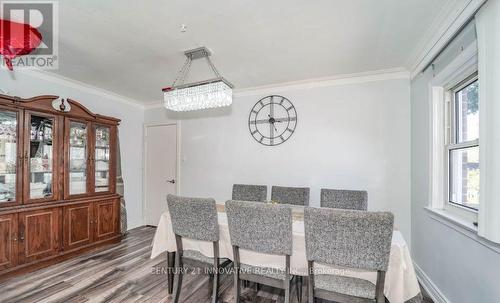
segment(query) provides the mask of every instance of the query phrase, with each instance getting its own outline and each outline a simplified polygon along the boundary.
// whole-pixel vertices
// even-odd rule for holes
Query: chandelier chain
[[[173,88],[179,81],[179,84],[183,84],[189,71],[192,60],[191,57],[188,56],[184,64],[180,70],[172,85]]]
[[[204,58],[206,58],[207,62],[216,76],[217,78],[221,77],[220,73],[218,71],[208,55]]]
[[[180,70],[171,87],[175,87],[178,83],[180,85],[184,84],[190,70],[190,69],[193,59],[192,55],[187,55],[187,58],[184,64]],[[221,75],[215,66],[210,58],[208,53],[204,52],[203,55],[205,58],[210,68],[217,78],[221,78]]]
[[[189,62],[188,62],[183,74],[180,80],[182,81],[180,83],[181,85],[185,83],[185,79],[186,80],[189,73],[192,62],[192,58],[189,58]]]

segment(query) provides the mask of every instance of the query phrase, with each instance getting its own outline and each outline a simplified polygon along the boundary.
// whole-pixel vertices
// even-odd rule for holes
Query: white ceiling
[[[162,99],[161,88],[170,85],[184,62],[183,50],[205,45],[214,52],[213,60],[220,72],[238,88],[244,88],[320,77],[324,77],[399,67],[409,68],[410,62],[421,42],[447,0],[266,0],[168,0],[113,0],[60,0],[60,18],[59,69],[55,73],[146,103],[157,102]],[[208,69],[203,63],[194,61],[192,81],[208,76]],[[187,24],[187,32],[181,33],[181,24]]]

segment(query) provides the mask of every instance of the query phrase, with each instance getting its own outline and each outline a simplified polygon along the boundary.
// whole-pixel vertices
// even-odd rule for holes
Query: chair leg
[[[308,261],[308,285],[307,289],[308,303],[313,303],[315,302],[314,293],[314,262],[312,261]]]
[[[212,303],[216,303],[218,302],[218,298],[219,278],[219,261],[220,263],[219,256],[219,248],[218,241],[213,242],[214,256],[214,266],[213,281],[212,302]]]
[[[209,275],[208,273],[208,283],[207,283],[210,290],[211,288],[212,294],[212,303],[213,301],[214,289],[215,283],[214,274],[210,273]]]
[[[290,257],[291,256],[287,255],[285,257],[285,278],[284,282],[285,294],[285,303],[289,303],[290,301],[290,295],[291,281],[290,276],[291,278],[290,271]]]
[[[385,279],[385,275],[386,275],[385,271],[378,271],[377,273],[376,292],[376,302],[379,303],[385,303],[386,301],[384,294]]]
[[[297,295],[298,303],[302,303],[302,293],[303,281],[303,277],[301,276],[297,276],[296,286],[297,288]]]
[[[308,303],[314,303],[314,293],[312,284],[312,280],[310,276],[307,289],[308,301]]]
[[[175,252],[167,252],[167,276],[168,290],[168,294],[172,294],[173,290],[174,271],[175,261]]]
[[[241,288],[240,279],[240,264],[239,253],[239,249],[237,246],[233,246],[233,259],[234,265],[233,269],[234,273],[234,289],[235,295],[234,293],[235,299],[235,303],[240,303]]]
[[[256,283],[253,284],[255,293],[258,293],[260,289],[260,284]]]
[[[235,303],[240,303],[241,287],[241,285],[239,277],[239,269],[235,267],[234,276],[234,289],[235,295],[234,293],[235,299]]]
[[[217,268],[215,273],[213,277],[213,284],[212,299],[212,303],[217,303],[218,301],[218,297],[219,281],[219,277],[218,268]]]
[[[253,284],[253,289],[255,293],[253,297],[252,302],[257,302],[257,296],[259,291],[259,287],[258,283],[252,282]],[[245,281],[249,284],[247,285],[250,285],[250,282],[249,281]]]
[[[289,278],[288,281],[285,281],[285,298],[284,302],[286,303],[290,303],[290,294],[291,290],[290,283],[291,285],[290,280]]]
[[[175,282],[174,280],[175,287],[174,296],[172,301],[173,303],[177,303],[179,302],[180,294],[182,286],[183,266],[182,263],[182,257],[179,256],[182,254],[177,253],[176,256],[177,271],[175,274]]]

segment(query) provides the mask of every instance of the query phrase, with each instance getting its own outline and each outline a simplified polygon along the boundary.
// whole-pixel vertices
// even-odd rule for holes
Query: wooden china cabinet
[[[120,197],[116,192],[116,142],[118,119],[93,113],[77,102],[69,99],[64,101],[56,96],[41,96],[28,99],[0,95],[0,280],[19,273],[25,272],[49,265],[104,245],[119,242],[121,237],[119,229],[120,215]]]

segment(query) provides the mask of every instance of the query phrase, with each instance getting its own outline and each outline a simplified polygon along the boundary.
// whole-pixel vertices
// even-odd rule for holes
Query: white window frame
[[[457,134],[456,129],[457,125],[456,118],[456,95],[459,91],[478,80],[478,75],[477,70],[468,75],[466,74],[461,75],[461,80],[457,83],[452,83],[448,85],[449,89],[445,92],[445,154],[443,158],[445,165],[445,191],[444,191],[446,198],[444,209],[470,221],[477,222],[477,216],[478,210],[468,206],[457,203],[451,201],[451,179],[450,158],[451,151],[474,147],[479,147],[479,139],[457,143]]]
[[[452,93],[453,88],[457,88],[457,86],[472,75],[477,73],[477,45],[474,43],[462,51],[462,53],[438,73],[434,75],[429,87],[431,104],[430,105],[431,116],[430,127],[431,137],[430,147],[431,169],[429,206],[427,208],[435,214],[445,217],[461,226],[465,226],[470,230],[478,231],[472,223],[477,222],[478,215],[477,211],[455,204],[450,203],[448,198],[449,194],[448,157],[449,152],[447,148],[451,133],[451,124],[449,112],[454,97]]]

